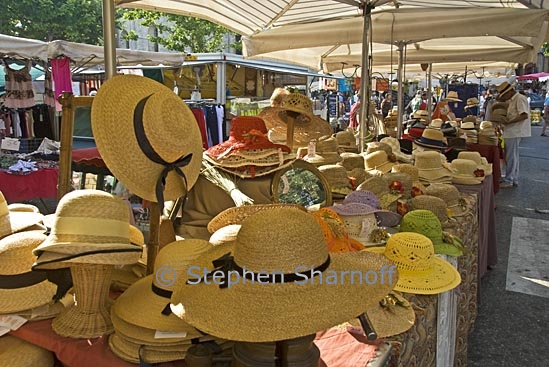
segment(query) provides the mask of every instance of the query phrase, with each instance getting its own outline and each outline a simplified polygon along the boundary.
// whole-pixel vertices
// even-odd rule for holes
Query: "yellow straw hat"
[[[120,75],[108,79],[102,86],[95,97],[91,112],[91,121],[93,133],[98,150],[110,171],[132,192],[140,197],[153,202],[162,202],[166,200],[174,200],[185,195],[195,183],[200,171],[202,159],[202,141],[198,125],[192,112],[182,100],[167,87],[149,78],[133,75]]]
[[[16,211],[11,203],[9,207],[2,192],[0,190],[0,238],[1,238],[28,228],[41,223],[43,215],[34,211],[19,210],[15,207]]]
[[[435,255],[432,241],[422,234],[411,232],[399,232],[390,237],[385,247],[377,248],[368,248],[364,251],[370,251],[376,253],[383,254],[397,265],[399,275],[399,279],[394,289],[401,292],[419,294],[438,294],[452,289],[459,285],[461,281],[460,274],[451,264]]]
[[[393,265],[384,257],[366,252],[329,254],[321,227],[310,214],[294,209],[279,208],[260,212],[245,220],[234,243],[217,246],[200,257],[196,263],[197,269],[180,280],[172,296],[172,311],[201,331],[225,339],[237,341],[264,342],[296,338],[324,330],[358,316],[381,299],[394,287],[396,276],[387,276],[386,271]],[[343,277],[342,271],[372,275],[376,273],[376,282],[369,280],[370,284],[357,278],[352,281],[349,276]],[[202,271],[213,271],[217,274],[229,274],[224,279],[232,282],[214,281],[209,275],[201,279]],[[235,279],[236,273],[224,273],[230,270],[242,269],[245,278]],[[303,270],[310,276],[313,269],[315,276],[304,280]],[[337,284],[329,284],[328,276],[337,278]],[[257,272],[268,275],[268,281],[263,275],[260,280]],[[385,270],[383,279],[379,275]]]

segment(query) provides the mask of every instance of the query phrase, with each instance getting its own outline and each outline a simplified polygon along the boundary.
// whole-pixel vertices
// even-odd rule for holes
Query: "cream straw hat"
[[[28,228],[41,223],[43,215],[34,211],[26,211],[18,210],[16,205],[15,210],[12,204],[8,205],[2,192],[0,190],[0,238],[1,238]]]
[[[185,195],[192,187],[197,180],[202,162],[202,141],[198,125],[192,112],[183,101],[169,88],[149,78],[135,75],[119,75],[108,79],[102,86],[95,97],[91,112],[91,122],[93,134],[98,150],[110,171],[132,192],[140,197],[153,202],[162,202],[166,200],[174,200]]]
[[[374,272],[378,274],[391,266],[391,262],[367,252],[329,254],[321,227],[310,214],[292,209],[278,208],[268,211],[259,212],[245,220],[234,243],[217,246],[199,258],[195,265],[206,271],[218,268],[217,273],[242,268],[249,277],[258,272],[271,273],[267,282],[245,278],[235,281],[234,272],[231,278],[234,284],[215,282],[208,276],[200,282],[198,273],[192,274],[180,280],[172,298],[172,311],[203,332],[222,338],[237,341],[264,342],[296,338],[324,330],[358,316],[381,299],[393,288],[396,277],[390,278],[385,274],[383,282],[380,277],[372,284],[356,279],[353,283],[349,277],[341,278],[340,271]],[[295,273],[316,268],[315,277],[305,280]],[[337,284],[327,284],[328,273],[339,278]]]

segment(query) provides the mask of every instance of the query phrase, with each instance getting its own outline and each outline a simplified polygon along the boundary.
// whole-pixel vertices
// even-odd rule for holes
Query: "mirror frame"
[[[324,205],[321,205],[321,207],[331,206],[333,203],[333,199],[330,185],[324,175],[319,171],[317,167],[310,163],[302,159],[296,159],[293,163],[276,172],[273,176],[271,183],[271,199],[273,203],[280,203],[278,195],[279,185],[281,179],[284,174],[292,169],[299,168],[310,171],[312,173],[319,179],[325,190],[326,194],[326,199]]]

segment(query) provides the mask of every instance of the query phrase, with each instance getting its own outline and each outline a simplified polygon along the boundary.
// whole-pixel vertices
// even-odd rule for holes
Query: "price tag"
[[[177,332],[165,331],[157,330],[156,329],[154,338],[156,339],[160,339],[179,338],[184,338],[188,335],[185,331]]]
[[[27,322],[27,320],[21,316],[8,314],[10,315],[0,315],[0,327],[5,328],[7,328],[11,330],[16,330],[20,327]]]
[[[10,138],[7,137],[2,139],[0,148],[3,150],[18,151],[19,151],[20,145],[20,139]]]

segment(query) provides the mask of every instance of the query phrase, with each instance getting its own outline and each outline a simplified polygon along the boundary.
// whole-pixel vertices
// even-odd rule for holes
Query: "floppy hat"
[[[450,211],[451,217],[457,217],[465,215],[469,213],[467,206],[462,196],[457,187],[451,184],[441,183],[433,183],[425,188],[424,194],[437,197],[441,199],[445,202],[448,209]]]
[[[390,146],[392,151],[392,154],[394,154],[398,161],[407,163],[411,162],[411,158],[412,158],[411,154],[406,154],[401,151],[401,148],[399,140],[393,137],[385,137],[380,140],[381,143],[384,143]]]
[[[474,161],[468,159],[456,158],[450,163],[455,172],[452,179],[452,182],[458,184],[470,185],[474,185],[482,183],[484,179],[484,171],[480,170],[479,169]]]
[[[400,232],[412,232],[419,233],[427,237],[432,241],[434,248],[435,254],[444,254],[452,256],[459,256],[463,255],[463,243],[459,238],[448,233],[443,232],[442,226],[438,218],[432,211],[423,209],[411,210],[403,216],[399,229]]]
[[[7,314],[34,308],[50,303],[56,293],[56,285],[48,281],[46,273],[42,272],[34,272],[30,270],[35,258],[31,251],[47,238],[45,235],[38,231],[26,231],[13,234],[0,239],[0,314]]]
[[[345,195],[352,191],[352,186],[346,170],[343,166],[336,164],[332,164],[328,165],[323,165],[318,167],[318,169],[324,177],[328,183],[331,192],[335,195]]]
[[[511,84],[506,81],[505,81],[498,85],[497,88],[497,92],[499,96],[501,96],[512,90],[514,90],[513,89],[515,85],[513,84]]]
[[[390,267],[391,261],[367,252],[329,254],[320,226],[311,215],[294,209],[277,208],[257,213],[244,221],[234,243],[217,246],[199,258],[196,265],[205,271],[217,268],[217,273],[241,268],[250,276],[254,275],[255,281],[246,278],[235,281],[234,272],[231,285],[211,282],[209,277],[203,279],[197,274],[181,279],[172,296],[172,311],[203,332],[225,339],[237,341],[264,342],[296,338],[324,330],[358,316],[381,299],[393,288],[396,277],[380,279],[373,284],[345,279],[338,279],[338,284],[328,284],[324,278],[320,285],[320,277],[337,274],[341,271],[374,272],[381,273],[383,266]],[[270,273],[270,278],[278,273],[278,282],[266,282],[264,277],[261,285],[255,273]],[[310,274],[311,269],[316,269],[314,278],[305,280],[295,272],[306,271]]]
[[[45,349],[14,336],[9,335],[5,335],[0,338],[0,365],[14,367],[54,367],[55,361],[53,353]]]
[[[401,292],[417,294],[438,294],[453,289],[461,283],[461,278],[459,272],[448,262],[436,256],[435,256],[433,244],[431,240],[422,234],[411,232],[399,232],[391,236],[387,242],[386,246],[381,248],[368,248],[363,251],[368,251],[383,254],[397,265],[399,275],[399,279],[394,289]]]
[[[93,134],[97,147],[108,168],[131,192],[144,199],[163,204],[164,200],[174,200],[185,195],[193,186],[199,175],[202,159],[202,141],[198,125],[191,110],[187,106],[171,89],[149,78],[135,75],[119,75],[108,79],[97,92],[91,110],[91,122]]]
[[[294,145],[301,146],[307,146],[309,141],[333,134],[333,129],[329,123],[313,113],[312,102],[308,97],[299,93],[290,93],[285,99],[280,107],[274,107],[263,109],[258,116],[264,120],[268,130],[279,136],[285,141],[286,137],[287,122],[290,117],[288,113],[298,114],[294,124]]]
[[[381,226],[388,227],[392,227],[397,225],[400,223],[401,217],[399,214],[391,211],[381,209],[382,207],[380,199],[372,192],[365,190],[361,190],[357,191],[353,191],[346,196],[341,205],[336,205],[331,208],[337,207],[337,209],[333,209],[340,214],[345,215],[346,212],[354,213],[363,211],[367,214],[373,212],[376,216]],[[343,205],[358,204],[365,205],[370,208],[354,208],[347,212]]]
[[[50,233],[45,241],[32,252],[39,257],[33,269],[40,269],[42,265],[61,262],[78,263],[100,263],[117,265],[130,264],[137,262],[141,255],[142,247],[131,243],[129,237],[129,217],[127,205],[120,199],[103,191],[95,190],[75,190],[62,197],[58,204],[53,225]],[[65,265],[59,264],[60,267],[68,267]],[[58,254],[52,256],[48,252]]]
[[[450,101],[461,102],[462,100],[458,98],[458,94],[457,91],[449,91],[445,99],[443,100]]]
[[[16,210],[13,210],[13,204],[8,205],[2,192],[0,190],[0,238],[2,238],[9,235],[23,230],[38,224],[42,221],[43,215],[32,211],[26,211],[18,210],[16,205]]]
[[[444,140],[444,134],[440,130],[429,128],[423,130],[421,137],[414,140],[414,143],[420,146],[433,149],[442,149],[447,147],[447,143]]]

